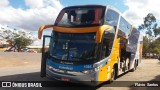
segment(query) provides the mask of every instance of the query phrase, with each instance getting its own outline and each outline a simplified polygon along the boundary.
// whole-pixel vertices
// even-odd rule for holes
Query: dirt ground
[[[122,84],[123,86],[123,83],[127,85],[127,84],[133,86],[133,87],[110,87],[112,84],[111,85],[107,85],[107,88],[108,86],[109,88],[107,90],[160,90],[160,86],[158,87],[134,87],[133,80],[135,83],[148,81],[156,81],[160,82],[160,61],[156,59],[146,59],[148,60],[143,59],[140,65],[140,66],[137,67],[136,71],[132,72],[129,72],[123,75],[117,79],[116,80],[115,82],[120,81]],[[102,85],[99,89],[98,87],[98,90],[106,90],[106,87],[106,85]],[[128,82],[123,82],[123,81],[127,81]]]
[[[16,76],[18,75],[17,73],[19,73],[18,70],[22,72],[21,73],[26,73],[30,71],[25,67],[35,67],[30,70],[31,71],[39,72],[40,71],[41,55],[40,53],[23,53],[5,52],[0,52],[0,75],[1,73],[3,77],[1,78],[3,81],[5,75],[6,79],[12,79],[14,80],[21,79]],[[141,64],[142,65],[138,66],[137,70],[133,72],[129,72],[119,77],[115,82],[118,81],[153,81],[159,81],[160,83],[160,61],[156,59],[146,59],[148,60],[143,59]],[[110,85],[109,83],[106,87],[105,83],[104,85],[102,85],[98,88],[96,89],[101,90],[160,90],[160,86],[158,87],[123,87],[110,87]],[[29,75],[29,74],[24,77],[24,76],[25,75],[21,76],[25,81],[27,79],[24,78],[33,77],[27,80],[38,80],[40,79],[39,74],[35,74],[35,76]],[[8,72],[8,70],[6,74],[6,71],[7,67],[9,71],[12,68],[14,68],[15,70],[11,71],[13,72]],[[12,75],[10,73],[14,74],[15,77],[8,75]],[[23,71],[24,69],[22,68],[26,68],[26,70],[25,72]],[[17,72],[15,73],[16,67],[17,68]],[[4,74],[2,74],[3,72]]]
[[[23,52],[25,53],[11,52],[0,52],[0,68],[14,67],[21,66],[39,66],[40,64],[41,58],[41,54],[39,53],[27,53]]]

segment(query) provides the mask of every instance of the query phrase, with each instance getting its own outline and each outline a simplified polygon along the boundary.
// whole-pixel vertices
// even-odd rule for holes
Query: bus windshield
[[[61,11],[56,21],[55,25],[63,27],[72,27],[85,26],[89,26],[98,25],[102,24],[102,18],[103,16],[102,11],[103,13],[103,9],[102,7],[100,8],[101,7],[93,8],[87,8],[89,7],[85,8],[84,7],[82,8],[78,8],[64,9]]]
[[[62,33],[54,32],[54,40],[52,45],[53,51],[51,53],[52,57],[57,58],[55,59],[66,60],[75,61],[88,60],[92,60],[96,59],[96,46],[97,46],[95,42],[95,37],[96,33],[78,34],[72,34]]]

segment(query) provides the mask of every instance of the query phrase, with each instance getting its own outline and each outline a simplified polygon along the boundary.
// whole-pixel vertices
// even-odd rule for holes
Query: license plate
[[[61,80],[64,81],[70,81],[70,79],[65,77],[62,77]]]

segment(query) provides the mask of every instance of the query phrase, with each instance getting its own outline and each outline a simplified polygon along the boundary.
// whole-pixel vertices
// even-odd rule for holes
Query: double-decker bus
[[[45,77],[52,78],[57,80],[64,81],[76,82],[76,83],[80,82],[86,83],[85,81],[89,82],[92,85],[98,85],[106,81],[112,81],[116,79],[118,75],[122,74],[130,70],[132,71],[136,70],[136,67],[140,64],[142,55],[142,43],[143,41],[142,36],[138,30],[126,20],[118,10],[111,6],[93,5],[82,5],[80,6],[72,6],[62,9],[57,18],[54,25],[45,25],[40,27],[38,34],[38,38],[41,39],[42,35],[42,31],[47,28],[54,28],[50,36],[44,35],[43,38],[42,56],[41,71],[41,77]]]

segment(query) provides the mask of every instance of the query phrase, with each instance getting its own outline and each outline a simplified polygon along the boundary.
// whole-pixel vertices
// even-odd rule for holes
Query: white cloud
[[[59,0],[33,0],[35,1],[31,0],[25,0],[26,5],[30,7],[31,8],[39,8],[51,6],[57,9],[61,9],[62,7],[61,2],[60,4]]]
[[[5,7],[9,5],[9,1],[7,0],[1,0],[0,3],[0,8],[3,7]]]
[[[9,6],[9,1],[7,0],[3,0],[3,3],[1,0],[0,5],[3,4],[0,9],[0,24],[5,25],[13,26],[16,27],[21,28],[27,30],[34,31],[32,30],[37,31],[41,25],[50,24],[54,24],[54,20],[55,20],[59,12],[63,7],[59,1],[57,0],[25,0],[26,5],[30,7],[29,9],[25,10],[24,10],[20,8],[17,9],[12,7],[13,6]]]
[[[156,18],[159,19],[160,19],[160,11],[159,13],[160,7],[160,1],[158,0],[124,0],[125,5],[128,6],[128,10],[125,11],[124,14],[135,26],[139,26],[143,21],[143,18],[149,13],[153,13]]]
[[[31,8],[39,8],[43,7],[43,0],[33,0],[35,1],[31,0],[25,0],[26,5],[30,7]]]
[[[37,32],[40,26],[43,25],[50,24],[54,24],[54,22],[58,14],[63,7],[63,5],[57,0],[25,0],[25,4],[30,8],[26,10],[24,10],[20,8],[17,9],[11,6],[10,5],[9,0],[1,0],[0,5],[0,24],[24,29],[25,30]],[[34,42],[34,45],[40,45],[42,44],[41,40],[39,40]],[[34,36],[37,37],[37,33],[34,33]]]

